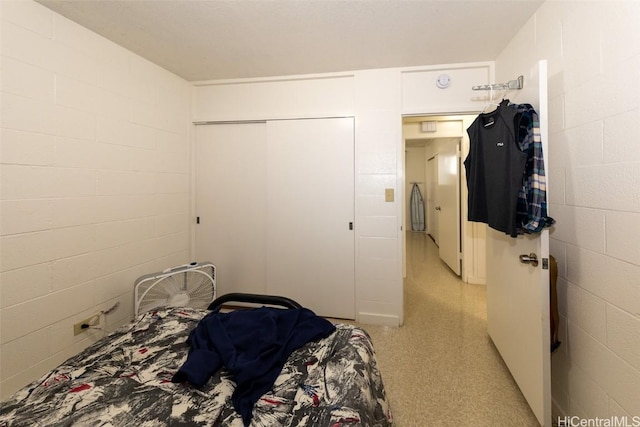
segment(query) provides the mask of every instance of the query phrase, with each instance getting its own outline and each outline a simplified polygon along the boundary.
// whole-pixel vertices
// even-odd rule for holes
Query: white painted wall
[[[33,2],[2,1],[2,149],[0,329],[0,396],[4,396],[86,346],[91,339],[71,337],[71,323],[120,300],[122,306],[107,320],[112,327],[131,316],[131,284],[138,275],[187,260],[188,152],[189,84]],[[552,235],[552,252],[560,261],[561,348],[553,357],[553,399],[561,412],[583,416],[640,415],[640,227],[640,171],[640,78],[640,2],[569,2],[547,1],[498,59],[496,81],[505,81],[527,71],[537,59],[549,59],[551,214],[559,221]],[[381,314],[393,322],[402,318],[401,245],[398,233],[401,215],[398,203],[384,203],[382,189],[401,185],[400,115],[465,111],[458,105],[443,105],[429,82],[441,69],[427,66],[423,94],[400,81],[417,70],[379,70],[354,73],[355,81],[345,82],[353,93],[340,110],[356,116],[358,309],[362,316]],[[291,103],[288,112],[311,108],[310,98],[301,97]],[[473,76],[471,84],[482,84]],[[313,114],[327,114],[319,108]]]
[[[421,80],[421,72],[441,71],[442,67],[372,70],[328,76],[276,79],[241,85],[245,91],[240,97],[233,83],[212,89],[227,91],[227,96],[210,95],[211,85],[197,86],[191,99],[191,84],[31,1],[2,1],[2,158],[0,304],[0,398],[6,396],[93,342],[100,334],[72,335],[72,324],[120,301],[120,307],[105,319],[108,329],[127,321],[133,313],[131,291],[134,280],[141,275],[187,261],[193,250],[193,229],[189,229],[193,159],[189,159],[191,120],[356,116],[356,307],[359,321],[397,325],[403,322],[402,245],[403,162],[401,116],[408,111],[407,101],[420,112],[433,108],[434,100],[403,89],[403,71]],[[456,112],[478,109],[469,101],[468,89],[454,95]],[[466,86],[487,82],[481,74],[458,84]],[[395,191],[395,201],[385,202],[384,193],[389,187]],[[486,62],[475,68],[489,69]]]
[[[401,157],[400,75],[398,70],[375,70],[331,75],[282,77],[267,79],[196,83],[194,91],[194,116],[197,121],[211,121],[329,117],[349,116],[356,117],[355,140],[355,188],[356,316],[361,321],[394,325],[402,324],[402,306],[401,243],[400,228],[402,224],[400,205],[402,195],[398,173],[398,162]],[[385,188],[392,188],[396,192],[395,202],[385,202]]]
[[[73,324],[120,301],[120,307],[106,318],[106,326],[112,328],[132,318],[132,284],[138,276],[189,261],[189,180],[190,84],[32,1],[1,1],[2,55],[1,179],[0,332],[0,398],[6,397],[102,336],[95,331],[73,337]]]
[[[491,80],[492,68],[488,64],[360,71],[328,78],[299,78],[286,91],[297,94],[276,103],[288,79],[245,85],[247,98],[238,97],[233,84],[224,87],[228,95],[196,98],[194,116],[190,111],[190,84],[32,2],[2,1],[2,240],[0,300],[1,337],[0,396],[4,396],[86,346],[94,337],[71,337],[71,324],[119,300],[121,307],[106,321],[111,328],[131,317],[131,283],[139,275],[188,260],[189,120],[312,117],[351,115],[356,117],[357,308],[360,321],[393,324],[402,323],[401,239],[402,185],[401,115],[479,110],[470,100],[469,86]],[[553,249],[561,264],[561,302],[565,345],[554,359],[554,397],[561,410],[579,415],[638,413],[638,311],[638,202],[638,158],[634,143],[638,138],[638,5],[629,2],[610,5],[548,2],[499,58],[497,81],[513,78],[540,57],[551,60],[551,155],[552,213],[560,222],[553,235]],[[442,71],[452,74],[451,92],[434,88],[433,81]],[[384,202],[384,188],[397,190],[395,202]]]
[[[635,1],[615,2],[570,2],[546,1],[496,60],[496,81],[505,81],[526,73],[538,59],[547,59],[549,67],[549,141],[550,213],[558,222],[551,234],[551,252],[559,261],[560,348],[552,357],[553,399],[556,413],[587,418],[640,415],[640,178],[640,26],[640,3]]]
[[[404,155],[402,141],[402,115],[440,111],[437,106],[443,96],[448,100],[444,111],[478,111],[483,107],[470,99],[475,95],[470,86],[486,83],[491,73],[491,63],[479,63],[438,67],[368,70],[336,74],[282,77],[250,80],[198,82],[194,89],[193,111],[196,121],[216,121],[345,116],[355,116],[355,152],[356,316],[359,321],[373,324],[400,325],[403,321],[402,253],[404,236],[402,232],[404,195]],[[453,83],[450,89],[438,89],[434,83],[441,72],[450,73]],[[394,201],[385,201],[385,189],[394,190]]]

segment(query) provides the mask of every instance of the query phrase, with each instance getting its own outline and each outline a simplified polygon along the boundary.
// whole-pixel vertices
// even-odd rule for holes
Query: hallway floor
[[[400,427],[461,426],[538,426],[537,421],[488,336],[486,322],[485,286],[465,284],[439,260],[437,247],[425,233],[407,233],[407,276],[404,290],[405,314],[404,325],[398,328],[369,326],[362,326],[371,335],[377,354],[379,366],[387,392],[395,424]]]

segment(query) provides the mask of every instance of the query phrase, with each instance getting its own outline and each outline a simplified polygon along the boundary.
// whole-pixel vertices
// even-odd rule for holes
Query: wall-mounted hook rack
[[[517,79],[508,81],[507,83],[503,83],[484,85],[477,85],[472,87],[472,90],[519,90],[523,88],[524,84],[524,78],[521,74]]]

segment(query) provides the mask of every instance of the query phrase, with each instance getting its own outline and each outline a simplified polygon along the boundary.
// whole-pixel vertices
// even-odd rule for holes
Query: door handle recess
[[[521,263],[530,264],[534,267],[537,267],[539,263],[537,255],[534,253],[530,253],[529,255],[523,254],[519,256],[520,261]]]

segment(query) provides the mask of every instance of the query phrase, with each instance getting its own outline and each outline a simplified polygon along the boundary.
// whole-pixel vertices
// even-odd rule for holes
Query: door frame
[[[461,280],[466,283],[479,284],[485,285],[485,253],[484,244],[486,232],[484,224],[472,223],[467,220],[467,202],[466,172],[460,165],[469,152],[469,138],[466,130],[476,118],[480,111],[461,111],[463,112],[423,113],[402,114],[401,119],[403,124],[402,145],[404,150],[407,137],[404,131],[404,124],[406,120],[415,121],[435,120],[440,121],[461,121],[462,132],[451,137],[460,137],[459,169],[460,189],[459,196],[460,200],[460,233],[461,239],[460,243],[461,257]],[[405,195],[409,184],[406,180],[406,164],[403,160],[401,167],[402,185]],[[403,244],[403,267],[404,277],[406,277],[406,239],[403,232],[402,236]],[[408,230],[406,222],[407,201],[403,201],[402,208],[403,230]]]

